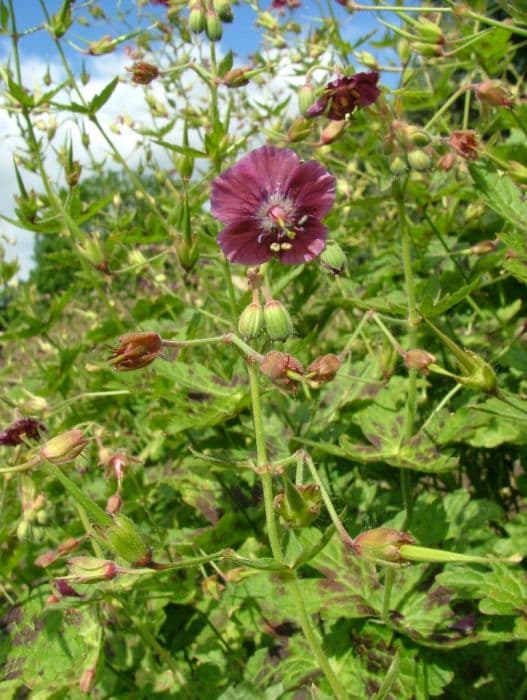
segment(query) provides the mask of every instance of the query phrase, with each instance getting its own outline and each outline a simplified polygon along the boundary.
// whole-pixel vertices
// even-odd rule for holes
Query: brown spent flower
[[[341,366],[341,360],[335,355],[330,353],[317,358],[308,366],[306,373],[310,384],[313,388],[317,388],[333,380]]]
[[[162,340],[158,333],[152,332],[133,332],[121,336],[118,340],[118,347],[112,349],[112,353],[110,359],[114,369],[121,371],[129,371],[143,368],[151,363],[162,354]]]
[[[513,101],[508,91],[499,80],[489,79],[473,86],[477,98],[481,102],[494,106],[512,107]]]
[[[154,80],[159,76],[159,71],[156,65],[147,62],[139,61],[134,63],[131,67],[126,69],[131,73],[132,82],[142,85],[148,84]]]
[[[479,144],[474,130],[461,130],[457,131],[453,131],[448,139],[448,143],[455,152],[462,157],[468,160],[476,160],[478,156],[478,152]]]
[[[293,394],[296,393],[298,380],[289,376],[290,371],[299,375],[304,375],[304,370],[301,364],[291,355],[287,353],[276,351],[271,351],[265,356],[260,365],[260,371],[264,374],[278,387]]]
[[[423,374],[428,374],[428,367],[430,364],[435,363],[437,358],[432,354],[423,349],[417,348],[404,352],[403,357],[405,365],[409,369],[414,369],[423,372]]]

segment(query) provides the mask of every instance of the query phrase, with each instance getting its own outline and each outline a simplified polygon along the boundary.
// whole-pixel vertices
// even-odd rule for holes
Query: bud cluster
[[[394,177],[400,177],[404,175],[410,170],[421,172],[429,170],[432,166],[432,150],[430,146],[433,138],[424,130],[400,120],[394,120],[391,125],[390,132],[385,144],[385,149],[391,153],[390,170]]]
[[[227,0],[212,0],[212,2],[203,2],[203,0],[190,0],[189,5],[189,9],[188,26],[191,32],[197,34],[204,32],[209,40],[215,42],[221,40],[223,33],[222,23],[231,23],[233,20],[233,15],[231,3]]]
[[[446,38],[437,22],[438,17],[434,15],[427,17],[421,14],[417,19],[407,14],[409,13],[398,12],[397,13],[404,24],[400,26],[386,24],[400,39],[398,50],[402,60],[406,62],[412,53],[417,54],[425,58],[431,58],[443,56],[443,47],[446,42]]]

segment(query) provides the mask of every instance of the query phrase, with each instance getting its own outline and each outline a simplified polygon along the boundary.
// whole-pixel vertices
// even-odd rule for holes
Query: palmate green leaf
[[[23,604],[12,609],[5,620],[7,634],[0,639],[1,680],[15,678],[31,689],[42,689],[48,691],[66,689],[71,686],[76,686],[83,671],[96,666],[101,640],[101,630],[95,617],[88,607],[63,609],[55,609],[46,606],[45,602],[49,592],[48,585],[35,590]]]
[[[460,567],[452,567],[440,574],[437,578],[440,583],[453,591],[457,598],[479,600],[479,609],[484,615],[515,616],[527,614],[527,574],[522,569],[501,564],[493,564],[493,571],[485,571]],[[527,624],[516,626],[516,632],[523,639],[527,639]]]
[[[469,163],[469,169],[477,189],[483,197],[488,207],[510,223],[527,232],[527,204],[522,200],[518,187],[508,175],[500,175],[493,166],[488,163]]]

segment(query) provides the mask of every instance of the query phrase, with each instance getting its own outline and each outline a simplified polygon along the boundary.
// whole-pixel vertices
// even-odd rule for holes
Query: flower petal
[[[217,241],[226,257],[230,262],[239,263],[247,265],[255,265],[260,264],[270,259],[273,256],[268,244],[258,242],[258,238],[261,232],[254,222],[250,220],[240,220],[233,223],[229,224],[218,234]]]
[[[308,262],[319,255],[324,250],[327,233],[327,227],[323,225],[320,221],[315,220],[307,224],[306,228],[303,234],[298,235],[294,241],[291,250],[285,251],[281,251],[278,256],[281,262],[285,264],[302,264]]]
[[[216,178],[212,183],[211,204],[211,214],[224,223],[233,223],[241,218],[249,218],[256,213],[260,206],[272,193],[280,191],[289,174],[300,162],[298,157],[292,150],[269,146],[263,146],[251,152]]]
[[[335,199],[335,192],[336,180],[318,161],[307,161],[295,169],[291,174],[284,191],[287,196],[291,197],[300,216],[306,215],[321,218],[331,209]]]

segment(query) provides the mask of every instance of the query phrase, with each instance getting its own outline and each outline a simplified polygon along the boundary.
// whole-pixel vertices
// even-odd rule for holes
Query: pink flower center
[[[258,243],[268,246],[272,253],[289,250],[293,247],[293,243],[298,233],[303,233],[306,216],[299,220],[293,201],[280,193],[272,193],[260,208],[257,214],[261,231],[258,237]]]

